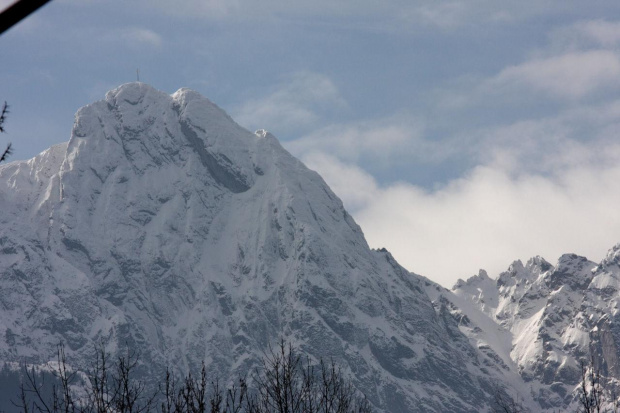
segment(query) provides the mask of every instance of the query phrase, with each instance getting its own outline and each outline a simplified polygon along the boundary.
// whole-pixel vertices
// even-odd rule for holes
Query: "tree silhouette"
[[[313,364],[308,357],[304,357],[292,346],[281,341],[278,348],[270,350],[248,381],[243,377],[226,387],[221,387],[217,379],[213,381],[208,378],[206,365],[202,363],[200,373],[194,376],[190,373],[179,381],[167,370],[163,378],[155,381],[158,385],[154,393],[150,394],[144,381],[136,377],[136,369],[139,365],[137,354],[130,351],[120,354],[110,364],[110,356],[102,347],[96,348],[89,370],[81,376],[68,365],[63,346],[59,344],[57,366],[53,372],[54,383],[43,383],[42,375],[33,368],[29,369],[24,365],[24,378],[18,400],[12,403],[23,413],[146,413],[150,412],[167,413],[371,413],[372,409],[369,401],[361,394],[357,392],[335,363],[321,361]]]
[[[9,112],[8,110],[8,106],[7,102],[4,102],[0,114],[0,133],[5,133],[4,123],[6,120],[6,116]],[[0,157],[0,162],[2,162],[6,160],[11,153],[11,143],[9,143],[4,151]]]

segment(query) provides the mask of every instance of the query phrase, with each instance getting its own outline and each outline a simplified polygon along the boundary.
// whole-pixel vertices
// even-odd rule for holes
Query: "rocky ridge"
[[[0,165],[0,361],[42,363],[54,358],[56,345],[62,341],[76,368],[87,368],[94,346],[102,342],[111,353],[127,347],[141,351],[140,372],[146,380],[169,366],[183,374],[205,361],[210,371],[224,380],[249,372],[269,346],[284,337],[314,359],[333,358],[379,411],[394,412],[421,411],[477,412],[488,408],[496,392],[509,390],[519,376],[484,348],[476,347],[462,330],[450,299],[439,299],[437,286],[401,267],[388,252],[369,249],[362,231],[323,180],[282,148],[275,137],[265,131],[247,132],[209,100],[186,88],[169,95],[142,83],[129,83],[109,92],[104,99],[79,109],[69,142],[51,148],[33,159]],[[605,290],[610,284],[601,279],[598,285]]]
[[[489,278],[484,271],[466,281],[459,281],[446,296],[455,298],[455,315],[466,313],[462,310],[471,306],[485,314],[485,323],[466,322],[461,328],[479,348],[487,347],[494,355],[512,365],[529,388],[522,397],[534,401],[530,408],[538,410],[576,409],[577,403],[578,387],[582,379],[582,364],[592,364],[605,378],[608,402],[612,401],[614,393],[618,394],[620,339],[620,320],[618,316],[620,277],[620,243],[611,249],[601,263],[597,264],[575,254],[564,254],[554,266],[540,257],[534,257],[524,265],[516,260],[497,280]],[[488,337],[499,330],[502,340],[493,340]]]

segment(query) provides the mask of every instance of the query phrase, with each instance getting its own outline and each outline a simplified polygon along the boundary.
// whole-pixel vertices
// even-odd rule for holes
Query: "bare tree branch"
[[[3,125],[6,120],[6,116],[9,112],[8,107],[9,109],[9,107],[6,101],[5,101],[0,112],[0,133],[6,132],[5,131]]]
[[[20,0],[4,10],[0,15],[0,35],[6,31],[26,17],[50,1],[51,0]]]
[[[6,122],[6,116],[9,112],[8,107],[9,109],[9,107],[6,101],[5,101],[0,112],[0,133],[4,133],[5,132],[4,125],[3,127],[5,120]],[[11,143],[9,143],[4,151],[0,156],[0,163],[6,160],[8,157],[12,152]]]

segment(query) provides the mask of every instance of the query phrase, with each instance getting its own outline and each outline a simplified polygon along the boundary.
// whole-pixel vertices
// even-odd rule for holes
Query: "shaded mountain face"
[[[170,96],[142,83],[130,83],[109,92],[104,99],[78,110],[70,141],[51,148],[31,160],[0,166],[0,360],[42,363],[54,358],[56,345],[62,340],[74,365],[86,369],[98,342],[112,352],[127,346],[140,352],[142,376],[147,380],[169,366],[183,375],[204,360],[212,372],[225,380],[252,369],[269,345],[283,337],[314,359],[332,357],[379,410],[394,412],[421,411],[484,411],[500,382],[507,383],[505,367],[485,355],[460,329],[450,301],[428,298],[429,282],[399,266],[388,252],[370,250],[360,229],[322,179],[285,151],[274,137],[263,130],[252,134],[238,125],[218,107],[192,90],[182,89]]]
[[[485,314],[462,328],[474,343],[487,343],[488,351],[514,367],[530,388],[525,397],[532,397],[534,409],[564,410],[577,408],[578,387],[582,379],[582,363],[591,364],[605,377],[606,399],[610,403],[613,394],[619,394],[618,383],[620,376],[620,316],[618,312],[620,301],[620,243],[610,250],[601,263],[597,264],[574,254],[563,255],[554,266],[540,257],[531,258],[524,266],[521,261],[516,261],[494,281],[483,272],[465,281],[460,281],[447,296],[453,297],[455,315],[478,311]]]

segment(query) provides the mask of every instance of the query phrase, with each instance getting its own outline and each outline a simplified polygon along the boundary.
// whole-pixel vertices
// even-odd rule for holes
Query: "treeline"
[[[143,381],[134,377],[138,363],[138,356],[131,352],[115,357],[111,363],[109,355],[101,348],[96,350],[90,367],[86,373],[78,373],[69,367],[63,347],[59,345],[57,367],[52,372],[55,378],[52,383],[42,380],[43,374],[25,367],[19,393],[13,401],[14,407],[25,413],[143,413],[150,412],[173,413],[368,413],[372,411],[370,404],[364,396],[358,393],[333,361],[314,364],[291,346],[281,342],[277,349],[273,349],[262,360],[262,365],[247,377],[239,378],[236,383],[222,387],[217,379],[209,379],[204,362],[198,374],[177,378],[168,370],[159,381],[155,391]]]

